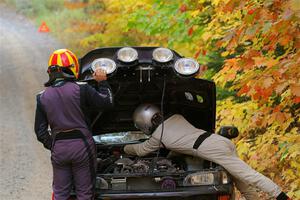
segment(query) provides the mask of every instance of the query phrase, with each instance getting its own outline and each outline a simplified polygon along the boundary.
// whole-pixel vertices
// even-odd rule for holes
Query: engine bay
[[[187,171],[193,171],[200,170],[211,167],[211,162],[206,161],[201,159],[168,151],[165,149],[161,149],[158,154],[154,152],[148,156],[142,157],[127,155],[121,150],[125,144],[116,144],[114,145],[97,145],[97,173],[102,174],[118,176],[137,176],[153,174],[181,174]]]
[[[220,167],[214,163],[197,157],[181,154],[163,149],[143,157],[134,156],[125,154],[123,150],[124,146],[128,144],[135,144],[143,141],[125,142],[111,144],[107,143],[100,143],[96,144],[97,148],[97,161],[96,186],[101,192],[103,190],[112,192],[123,191],[173,191],[176,189],[184,188],[189,183],[187,178],[192,174],[202,173],[200,180],[205,184],[219,183],[220,175],[219,176]],[[207,172],[210,177],[214,177],[213,180],[205,175]]]
[[[125,175],[132,175],[137,174],[139,175],[144,174],[148,174],[152,172],[169,173],[179,173],[184,172],[183,166],[179,166],[173,162],[169,159],[160,157],[158,158],[154,157],[146,158],[135,158],[123,156],[121,156],[121,157],[113,162],[114,159],[111,158],[107,160],[97,160],[100,161],[100,166],[104,161],[104,165],[108,167],[104,169],[103,170],[103,166],[99,171],[99,172],[104,174]]]

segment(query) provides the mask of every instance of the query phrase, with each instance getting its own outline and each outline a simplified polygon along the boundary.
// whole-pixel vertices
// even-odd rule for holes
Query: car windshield
[[[140,131],[129,131],[127,132],[122,132],[110,133],[94,136],[93,137],[96,143],[126,143],[135,141],[140,140],[146,139],[149,137]]]

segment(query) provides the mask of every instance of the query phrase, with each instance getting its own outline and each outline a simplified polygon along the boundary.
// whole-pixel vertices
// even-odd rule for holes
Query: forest
[[[192,57],[200,63],[202,71],[198,78],[213,80],[217,85],[217,129],[223,125],[234,125],[240,130],[240,136],[234,140],[241,158],[255,169],[269,177],[281,186],[293,199],[300,199],[300,50],[300,4],[298,0],[149,0],[87,0],[77,1],[47,0],[43,1],[33,0],[6,0],[20,12],[30,17],[39,26],[42,22],[46,22],[50,29],[50,33],[80,56],[95,48],[109,46],[160,46],[173,49],[186,57]]]

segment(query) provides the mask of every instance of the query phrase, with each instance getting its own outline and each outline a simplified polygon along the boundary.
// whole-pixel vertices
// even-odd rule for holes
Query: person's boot
[[[293,200],[287,196],[286,193],[282,192],[277,196],[276,200]]]

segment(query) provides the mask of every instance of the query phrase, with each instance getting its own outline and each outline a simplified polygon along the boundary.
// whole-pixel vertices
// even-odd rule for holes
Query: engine
[[[174,164],[169,160],[165,158],[156,158],[140,159],[132,160],[128,158],[122,158],[116,161],[115,162],[116,166],[114,169],[114,173],[117,174],[125,174],[140,173],[145,174],[151,172],[149,171],[154,171],[165,172],[174,173],[180,170],[179,168],[176,168],[175,164]]]
[[[140,190],[142,191],[151,189],[152,190],[173,190],[178,186],[182,186],[184,177],[190,172],[211,168],[211,164],[206,166],[205,162],[201,159],[173,152],[164,153],[160,150],[157,158],[157,152],[155,152],[146,157],[140,157],[123,154],[122,150],[122,146],[106,145],[107,146],[101,145],[98,149],[97,159],[98,163],[96,182],[96,187],[104,190],[108,189],[115,190],[133,190],[135,191]]]
[[[121,153],[122,146],[117,146],[119,147],[108,145],[110,146],[101,146],[101,148],[98,148],[97,160],[98,164],[97,173],[101,174],[122,175],[142,174],[157,173],[163,173],[167,174],[180,173],[187,171],[199,170],[205,168],[210,168],[207,166],[205,167],[205,163],[200,159],[185,155],[174,153],[176,152],[165,152],[161,150],[159,155],[157,158],[156,152],[146,157],[131,156]]]
[[[111,173],[115,175],[138,174],[146,174],[152,172],[160,172],[173,173],[180,172],[184,171],[182,167],[181,167],[177,164],[166,158],[134,158],[125,157],[117,159],[115,161],[111,158],[109,158],[105,160],[99,160],[98,158],[98,166],[102,166],[100,168],[100,173],[105,173],[103,174]]]

